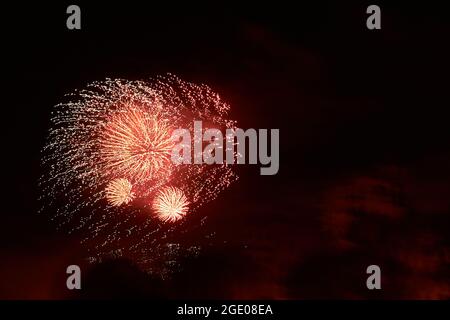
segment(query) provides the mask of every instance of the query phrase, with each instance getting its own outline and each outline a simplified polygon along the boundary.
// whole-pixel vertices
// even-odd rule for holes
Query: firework
[[[159,219],[165,222],[173,222],[178,220],[184,217],[188,210],[188,206],[189,202],[184,194],[180,189],[172,187],[167,187],[160,191],[155,198],[153,202],[152,206],[156,213]]]
[[[193,131],[194,120],[206,121],[211,127],[222,129],[235,127],[235,122],[226,118],[230,107],[219,96],[206,85],[197,85],[183,81],[172,75],[144,81],[110,80],[89,84],[87,88],[68,95],[68,101],[56,106],[51,118],[51,127],[47,143],[44,148],[42,161],[45,169],[41,182],[43,193],[43,210],[55,212],[54,219],[59,227],[70,232],[80,232],[83,236],[82,242],[88,247],[90,259],[97,261],[109,255],[130,257],[148,271],[155,271],[155,262],[162,256],[170,256],[162,250],[172,237],[190,227],[185,221],[204,221],[204,217],[192,214],[205,204],[214,199],[237,178],[231,165],[176,165],[170,159],[174,143],[171,139],[172,132],[179,127]]]
[[[150,114],[136,108],[128,107],[115,114],[113,114],[106,124],[100,143],[101,161],[105,169],[130,178],[134,181],[141,181],[144,179],[152,179],[170,174],[170,159],[171,151],[174,145],[171,139],[171,129],[166,120],[159,119],[157,114]]]
[[[113,180],[109,183],[105,190],[107,201],[108,199],[109,203],[115,206],[119,206],[123,204],[127,204],[132,201],[134,197],[134,193],[132,191],[132,184],[126,179],[121,178]]]

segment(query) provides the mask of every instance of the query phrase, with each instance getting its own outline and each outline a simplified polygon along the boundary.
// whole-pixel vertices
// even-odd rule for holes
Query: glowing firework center
[[[169,121],[162,118],[157,109],[152,113],[146,112],[145,109],[131,106],[126,107],[112,115],[106,124],[100,139],[101,165],[106,174],[110,172],[114,175],[123,177],[112,180],[105,189],[106,198],[111,205],[116,206],[126,205],[134,199],[133,184],[137,191],[151,182],[154,186],[155,182],[169,180],[174,170],[171,159],[171,152],[175,145],[170,134],[173,130],[169,125]],[[163,187],[155,196],[150,206],[155,212],[157,217],[164,222],[174,222],[184,217],[189,210],[187,197],[180,188],[172,187]]]

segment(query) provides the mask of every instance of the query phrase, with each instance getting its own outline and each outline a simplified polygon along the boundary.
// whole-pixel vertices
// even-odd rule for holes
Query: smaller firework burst
[[[154,200],[152,206],[156,213],[158,218],[162,221],[167,222],[173,222],[177,221],[181,219],[187,214],[188,208],[189,203],[185,195],[182,190],[174,187],[167,187],[159,191]]]
[[[111,181],[107,186],[105,190],[106,198],[109,203],[114,206],[120,206],[124,204],[128,204],[130,202],[134,199],[134,194],[132,191],[132,184],[126,179],[122,178],[118,178]]]

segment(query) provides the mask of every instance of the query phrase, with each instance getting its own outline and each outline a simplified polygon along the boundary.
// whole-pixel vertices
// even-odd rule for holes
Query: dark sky
[[[0,233],[0,298],[40,299],[136,297],[261,299],[346,298],[449,298],[450,228],[450,133],[448,124],[449,24],[444,9],[426,4],[382,5],[382,30],[370,31],[365,26],[367,3],[355,4],[329,3],[280,5],[258,4],[243,6],[219,2],[209,6],[147,5],[125,2],[121,4],[82,4],[82,31],[68,31],[65,26],[67,4],[43,4],[6,6],[2,11],[3,93],[3,173]],[[232,105],[231,117],[243,128],[280,128],[280,172],[275,176],[260,176],[258,166],[239,167],[240,180],[204,209],[209,218],[207,231],[216,233],[214,245],[206,246],[199,257],[183,261],[183,269],[165,282],[145,274],[129,261],[119,260],[84,266],[84,250],[76,237],[57,232],[47,215],[38,215],[38,179],[41,173],[40,150],[45,143],[51,109],[64,95],[93,81],[106,78],[145,79],[170,72],[188,81],[208,84]],[[83,264],[84,290],[75,294],[65,288],[65,267],[70,264]],[[383,289],[380,293],[365,288],[366,266],[377,263],[382,269]]]

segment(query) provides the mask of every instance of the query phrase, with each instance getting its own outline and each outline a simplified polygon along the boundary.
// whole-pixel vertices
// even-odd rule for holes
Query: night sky
[[[2,202],[0,208],[0,299],[132,298],[293,299],[450,299],[450,145],[448,84],[450,48],[449,41],[450,25],[444,9],[427,4],[382,5],[382,30],[366,29],[367,3],[354,4],[330,3],[279,5],[230,5],[226,2],[192,6],[126,3],[97,5],[80,3],[83,29],[71,31],[66,28],[66,8],[71,3],[6,6],[2,11],[3,92],[2,97]],[[49,212],[40,214],[38,179],[41,174],[40,155],[50,124],[50,112],[64,95],[93,81],[107,78],[146,79],[169,72],[185,80],[209,85],[231,105],[231,116],[241,128],[280,128],[280,170],[276,176],[260,176],[258,165],[238,166],[239,180],[200,211],[209,219],[202,234],[215,234],[209,242],[204,240],[199,257],[182,260],[182,269],[165,281],[147,274],[126,259],[108,260],[100,264],[88,265],[78,236],[56,231]],[[65,287],[66,267],[71,264],[81,265],[83,289],[77,293]],[[382,291],[366,289],[366,267],[372,264],[380,265],[382,272]]]

